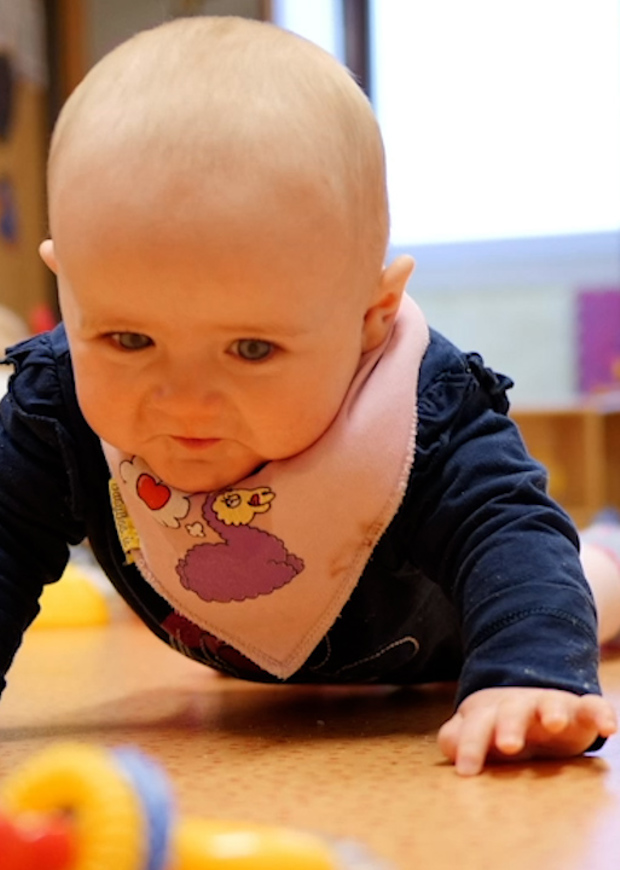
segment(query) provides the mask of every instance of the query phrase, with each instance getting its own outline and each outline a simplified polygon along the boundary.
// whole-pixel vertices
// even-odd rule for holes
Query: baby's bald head
[[[261,211],[265,224],[273,213],[307,233],[309,217],[327,233],[339,233],[353,261],[364,265],[363,273],[374,281],[382,268],[387,241],[388,226],[383,149],[379,129],[367,99],[343,67],[319,47],[274,26],[242,19],[205,17],[180,19],[136,36],[109,54],[90,72],[66,103],[53,135],[48,174],[51,230],[57,247],[69,243],[62,227],[69,214],[85,213],[101,202],[100,211],[119,212],[144,224],[166,209],[169,221],[186,232],[204,233],[211,202],[224,201],[230,213]]]

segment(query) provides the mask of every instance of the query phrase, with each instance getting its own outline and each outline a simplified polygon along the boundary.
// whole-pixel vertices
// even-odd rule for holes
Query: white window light
[[[373,98],[386,141],[392,221],[392,242],[396,245],[602,232],[620,229],[620,2],[612,0],[377,0],[371,4]]]
[[[271,9],[271,16],[274,23],[286,29],[297,33],[314,42],[344,62],[344,32],[343,27],[342,4],[339,0],[272,0]]]

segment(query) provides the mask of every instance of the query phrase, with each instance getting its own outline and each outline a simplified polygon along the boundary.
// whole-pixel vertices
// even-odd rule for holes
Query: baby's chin
[[[149,463],[147,458],[147,463],[158,478],[173,488],[187,493],[208,492],[216,492],[237,485],[243,480],[258,472],[267,463],[261,462],[257,467],[253,462],[250,467],[232,468],[201,468],[201,462],[187,464],[188,467],[177,467],[176,463],[172,467],[165,463]]]

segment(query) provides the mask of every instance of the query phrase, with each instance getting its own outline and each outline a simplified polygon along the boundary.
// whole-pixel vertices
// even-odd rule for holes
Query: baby
[[[70,97],[55,128],[49,162],[50,237],[40,252],[58,278],[63,325],[8,352],[16,371],[0,411],[0,668],[6,673],[45,583],[59,579],[67,558],[67,546],[88,537],[95,555],[121,595],[159,638],[197,660],[244,679],[317,683],[378,682],[401,684],[458,679],[456,711],[439,733],[439,747],[461,774],[478,774],[486,760],[577,755],[600,744],[617,729],[614,710],[599,694],[596,608],[578,556],[578,538],[566,515],[545,495],[544,473],[528,456],[506,412],[508,380],[485,368],[477,354],[463,354],[428,326],[405,290],[414,263],[406,256],[384,265],[389,228],[382,141],[370,105],[347,71],[318,47],[270,25],[231,18],[188,18],[140,34],[104,58]]]

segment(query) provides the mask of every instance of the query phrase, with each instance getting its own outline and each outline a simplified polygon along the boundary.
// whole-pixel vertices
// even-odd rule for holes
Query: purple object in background
[[[584,394],[613,390],[620,390],[620,288],[612,287],[583,290],[579,292],[577,301],[578,317],[578,341],[579,363],[578,367],[579,391]]]

